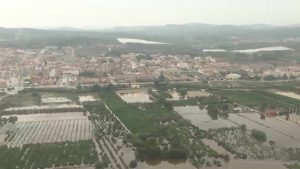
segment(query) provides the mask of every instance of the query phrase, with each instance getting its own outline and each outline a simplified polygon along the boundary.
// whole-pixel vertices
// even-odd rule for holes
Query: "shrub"
[[[265,142],[267,140],[266,135],[263,131],[261,131],[253,129],[252,131],[251,129],[251,133],[252,137],[261,142]]]
[[[132,160],[129,165],[130,168],[136,168],[137,166],[137,161],[136,160]]]

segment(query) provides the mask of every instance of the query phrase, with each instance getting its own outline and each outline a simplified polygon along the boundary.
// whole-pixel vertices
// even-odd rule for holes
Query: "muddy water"
[[[246,124],[247,128],[250,129],[255,129],[260,130],[265,132],[268,140],[272,140],[276,142],[277,145],[279,145],[287,147],[299,147],[300,145],[300,126],[288,123],[284,121],[281,121],[277,119],[268,117],[264,120],[260,119],[260,115],[257,113],[240,113],[238,114],[231,114],[229,115],[229,119],[239,124]]]
[[[201,167],[201,169],[286,169],[286,167],[282,165],[285,163],[280,161],[266,160],[261,161],[257,160],[234,160],[236,159],[232,160],[228,163],[225,163],[221,166],[223,167]]]
[[[227,163],[223,163],[221,167],[211,166],[213,167],[201,167],[201,169],[286,169],[286,168],[283,164],[285,163],[281,161],[267,160],[246,160],[234,159]],[[137,169],[196,169],[192,164],[188,162],[182,163],[172,163],[164,161],[158,161],[154,162],[149,163],[145,162],[141,163],[140,161],[138,164]]]
[[[192,97],[209,97],[211,94],[205,91],[188,91],[187,93],[188,97],[194,98]]]
[[[188,162],[176,161],[169,161],[171,162],[165,161],[149,161],[147,162],[139,162],[137,168],[138,169],[196,169],[192,164]]]
[[[151,100],[150,99],[150,95],[145,92],[138,92],[134,93],[120,93],[119,95],[122,99],[123,100],[128,103],[149,103],[153,101]]]
[[[216,151],[221,154],[226,154],[230,155],[231,159],[235,156],[229,152],[223,148],[224,147],[218,145],[218,143],[213,140],[206,139],[202,139],[203,143],[207,145],[212,149]]]
[[[183,106],[181,107],[174,107],[174,110],[181,116],[185,119],[191,121],[192,124],[204,130],[221,128],[224,127],[229,127],[236,126],[236,124],[224,119],[219,118],[218,120],[212,120],[208,114],[206,109],[200,109],[199,106]]]

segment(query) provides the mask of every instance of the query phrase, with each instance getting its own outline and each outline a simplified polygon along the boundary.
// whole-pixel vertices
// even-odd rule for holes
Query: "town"
[[[96,44],[91,46],[67,46],[63,47],[53,46],[47,46],[43,48],[35,49],[26,49],[0,48],[1,76],[0,75],[1,92],[9,94],[15,94],[19,91],[25,88],[58,88],[62,87],[73,88],[97,85],[106,85],[110,84],[117,85],[126,85],[134,88],[142,84],[153,84],[162,74],[167,82],[174,83],[195,83],[205,81],[210,82],[242,80],[262,81],[283,80],[300,80],[300,68],[299,63],[293,62],[279,66],[268,63],[254,63],[250,64],[238,63],[233,63],[226,59],[227,53],[223,50],[213,50],[203,49],[199,56],[181,55],[150,54],[140,53],[125,53],[120,55],[120,57],[106,56],[106,52],[112,49],[110,46]],[[290,55],[297,53],[292,49],[281,47],[254,51],[233,51],[240,53],[246,53],[245,55],[251,56],[258,53],[278,52]],[[90,48],[97,51],[97,54],[104,57],[98,57],[93,55],[85,57],[81,56]],[[212,57],[216,52],[219,57]]]

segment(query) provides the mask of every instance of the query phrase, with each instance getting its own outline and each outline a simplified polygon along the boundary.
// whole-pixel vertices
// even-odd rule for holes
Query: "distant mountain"
[[[65,31],[85,31],[83,29],[71,27],[59,27],[50,29],[51,30]]]
[[[231,25],[215,25],[199,23],[191,23],[179,25],[173,24],[157,26],[148,26],[126,27],[117,27],[108,31],[113,32],[117,32],[143,34],[151,35],[156,36],[184,36],[191,37],[189,36],[200,37],[229,37],[254,38],[258,38],[265,39],[263,38],[276,39],[281,39],[293,37],[300,37],[300,31],[299,27],[283,26],[276,26],[264,24],[244,25],[239,26]]]
[[[64,27],[48,29],[15,28],[0,28],[0,39],[2,40],[0,45],[32,46],[47,45],[66,45],[82,43],[91,43],[95,42],[108,43],[118,43],[116,39],[121,37],[126,38],[135,38],[183,45],[201,45],[205,44],[206,47],[215,46],[226,47],[235,45],[237,43],[276,43],[284,41],[285,39],[296,38],[300,37],[300,26],[275,26],[263,24],[245,25],[238,26],[232,25],[217,25],[198,23],[189,23],[187,24],[171,24],[155,26],[116,27],[111,29],[93,30],[88,30],[69,27]],[[9,43],[4,40],[9,39]]]

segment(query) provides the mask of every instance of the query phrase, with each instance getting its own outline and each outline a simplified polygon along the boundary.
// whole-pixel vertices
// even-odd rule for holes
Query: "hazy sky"
[[[215,24],[233,24],[237,25],[263,23],[277,25],[300,24],[300,0],[0,0],[0,26],[5,27],[64,27],[99,28],[103,27],[122,26],[151,25],[157,25],[173,23],[175,24],[197,22]]]

